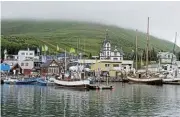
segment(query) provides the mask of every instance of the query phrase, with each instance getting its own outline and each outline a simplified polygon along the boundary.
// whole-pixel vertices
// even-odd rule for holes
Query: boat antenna
[[[175,40],[173,48],[173,53],[175,56],[175,51],[176,43],[177,35],[177,31],[175,34]],[[173,62],[173,54],[171,60],[171,66]]]
[[[137,71],[137,50],[138,52],[137,45],[137,28],[136,31],[136,73]]]
[[[149,16],[148,18],[147,31],[147,42],[146,55],[146,75],[147,77],[148,69],[148,53],[149,49],[148,51],[149,47]]]

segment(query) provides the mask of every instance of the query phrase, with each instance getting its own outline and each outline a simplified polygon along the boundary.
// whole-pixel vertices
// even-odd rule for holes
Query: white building
[[[7,51],[5,54],[5,58],[4,63],[7,63],[12,68],[18,63],[19,65],[22,69],[22,73],[26,74],[30,74],[30,73],[34,66],[34,61],[35,61],[39,60],[39,56],[35,56],[35,51],[33,50],[29,50],[29,48],[26,50],[19,50],[18,55],[8,55]]]
[[[116,46],[113,48],[109,39],[107,38],[109,38],[108,35],[107,31],[106,30],[106,35],[105,39],[102,44],[102,46],[100,50],[100,54],[99,57],[100,55],[100,60],[112,60],[116,61],[123,60],[123,56],[124,54],[122,50],[122,49],[117,48],[117,46]]]
[[[29,59],[33,60],[35,56],[35,51],[33,50],[29,50],[29,47],[28,50],[20,50],[18,53],[18,61],[23,61]]]
[[[172,53],[168,52],[159,52],[157,55],[158,60],[159,58],[159,63],[162,64],[172,64],[170,63],[175,64],[176,60],[176,56]]]

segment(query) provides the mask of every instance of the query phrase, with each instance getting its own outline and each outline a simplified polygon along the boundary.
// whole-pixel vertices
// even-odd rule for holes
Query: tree
[[[92,55],[93,54],[89,53],[89,57],[87,58],[92,59]]]
[[[177,60],[180,61],[180,53],[179,51],[177,55],[179,56],[177,56]]]

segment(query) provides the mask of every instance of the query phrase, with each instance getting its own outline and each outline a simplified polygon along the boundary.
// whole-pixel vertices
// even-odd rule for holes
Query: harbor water
[[[121,117],[134,116],[157,117],[161,116],[176,117],[180,117],[180,86],[176,85],[169,85],[157,86],[140,84],[116,83],[112,83],[115,89],[111,90],[98,90],[82,91],[66,89],[58,88],[52,86],[46,87],[47,86],[27,85],[6,85],[8,84],[1,85],[1,116],[4,117]]]

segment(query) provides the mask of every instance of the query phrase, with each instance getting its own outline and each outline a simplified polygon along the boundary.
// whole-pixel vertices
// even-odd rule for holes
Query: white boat
[[[90,82],[89,80],[85,80],[73,81],[69,80],[71,81],[66,81],[55,79],[54,82],[56,85],[64,87],[78,88],[87,89],[89,88]]]
[[[163,82],[167,83],[168,82],[176,82],[180,81],[180,75],[177,71],[176,69],[178,68],[176,68],[172,70],[168,70],[164,72],[159,75],[162,79],[163,77]],[[166,66],[168,66],[167,64]],[[171,66],[171,65],[170,64],[170,66]]]
[[[131,82],[142,83],[156,85],[161,85],[162,83],[162,78],[135,78],[127,76],[127,79]]]
[[[4,80],[4,83],[7,84],[14,84],[19,80],[17,79],[8,78]]]

